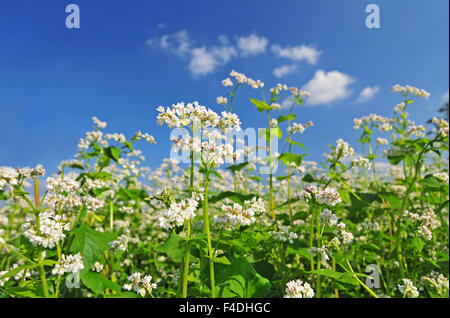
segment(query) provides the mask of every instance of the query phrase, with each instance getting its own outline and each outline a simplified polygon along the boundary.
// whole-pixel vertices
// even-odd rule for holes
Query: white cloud
[[[351,94],[349,87],[354,81],[352,77],[338,71],[331,71],[327,73],[323,70],[317,70],[314,76],[303,88],[311,93],[311,96],[308,101],[308,104],[313,105],[328,104],[337,100],[345,99],[347,97]]]
[[[287,58],[296,61],[300,61],[305,60],[312,65],[316,64],[322,52],[311,46],[307,46],[303,45],[290,47],[290,46],[283,48],[279,45],[274,44],[276,45],[272,45],[271,49],[274,54],[279,57]]]
[[[289,65],[283,65],[274,69],[273,72],[273,73],[276,77],[280,78],[291,73],[295,72],[297,69],[297,65],[293,64]]]
[[[449,91],[447,91],[443,96],[443,100],[448,101],[449,99]]]
[[[187,30],[182,30],[173,34],[166,34],[159,38],[153,38],[146,41],[147,45],[153,48],[160,48],[168,51],[176,55],[181,58],[186,56],[191,50],[192,41],[189,36]]]
[[[367,101],[373,98],[379,91],[379,86],[368,86],[362,90],[357,100],[356,99],[356,103],[362,103]]]
[[[157,26],[157,28],[162,29],[166,28],[168,26],[166,24],[162,23],[158,23]]]
[[[257,34],[253,33],[247,37],[238,37],[237,40],[237,45],[239,49],[240,49],[243,56],[252,56],[260,54],[265,53],[268,42],[269,42],[267,38],[263,37],[259,37]]]
[[[220,47],[214,47],[208,50],[206,47],[202,47],[193,49],[191,53],[192,55],[189,65],[189,68],[192,74],[197,76],[200,75],[205,75],[214,72],[217,66],[222,65],[226,63],[233,57],[237,55],[237,53],[234,47],[226,46]]]

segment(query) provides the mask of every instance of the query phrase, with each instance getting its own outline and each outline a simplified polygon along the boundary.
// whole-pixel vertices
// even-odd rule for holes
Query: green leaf
[[[119,292],[121,291],[121,287],[117,284],[109,280],[100,274],[95,272],[89,271],[85,271],[87,272],[82,273],[80,277],[84,285],[93,291],[94,293],[99,294],[105,292],[106,289],[110,289],[114,291]]]
[[[354,274],[346,272],[336,272],[332,270],[326,269],[317,269],[319,270],[310,271],[309,273],[315,274],[323,276],[328,277],[338,282],[358,286],[358,282],[354,276]]]
[[[439,189],[439,188],[443,187],[443,183],[442,183],[436,178],[432,175],[428,174],[430,175],[424,176],[426,177],[418,182],[427,188]]]
[[[120,149],[113,146],[108,146],[110,147],[104,148],[104,152],[106,156],[107,156],[116,162],[117,162],[120,157],[121,150]]]
[[[291,120],[291,121],[295,119],[297,115],[295,114],[289,114],[285,116],[279,116],[277,120],[279,124],[280,123],[281,123],[287,120]]]
[[[243,258],[238,258],[229,265],[217,264],[216,269],[216,280],[217,286],[222,287],[224,291],[222,295],[224,297],[258,298],[266,296],[271,287],[270,281],[258,274],[252,265]]]
[[[229,260],[224,256],[219,256],[221,257],[216,257],[214,260],[215,264],[216,263],[222,264],[229,265],[231,264]]]
[[[293,162],[298,166],[300,166],[302,162],[302,160],[305,155],[300,155],[292,153],[282,153],[279,158],[286,166],[288,166]]]
[[[75,236],[72,244],[70,248],[70,252],[75,253],[80,252],[83,258],[84,267],[84,271],[90,270],[96,261],[102,256],[104,251],[108,250],[110,247],[109,242],[114,241],[117,237],[117,233],[101,232],[91,229],[87,224],[83,224],[73,232]]]
[[[252,198],[256,196],[257,195],[251,194],[244,194],[236,192],[226,191],[224,191],[217,195],[209,198],[209,203],[214,203],[222,200],[226,198],[228,198],[234,202],[242,205],[245,201],[251,200]]]
[[[249,100],[257,107],[258,111],[262,112],[263,111],[267,111],[275,108],[268,105],[263,101],[252,99]]]
[[[290,144],[299,146],[305,150],[306,150],[306,148],[302,143],[287,139],[286,137],[285,140],[285,141]]]
[[[249,162],[245,162],[237,165],[232,165],[228,167],[227,168],[227,169],[232,171],[233,172],[239,171],[243,169],[243,168],[249,164]]]
[[[176,261],[179,262],[183,259],[185,253],[186,245],[184,244],[186,240],[175,233],[172,232],[169,237],[163,244],[156,247],[156,251],[161,252],[166,254],[171,258]]]

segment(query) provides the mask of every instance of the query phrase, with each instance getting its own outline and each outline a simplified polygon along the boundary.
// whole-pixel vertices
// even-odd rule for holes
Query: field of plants
[[[48,176],[44,167],[0,167],[0,298],[39,297],[60,298],[75,297],[219,298],[223,297],[254,298],[359,298],[432,298],[449,297],[449,234],[448,119],[434,117],[426,127],[410,121],[408,113],[430,95],[424,90],[409,86],[394,85],[391,93],[398,96],[398,105],[392,105],[392,118],[371,114],[348,123],[361,135],[358,140],[344,141],[338,136],[321,163],[309,161],[302,133],[315,125],[302,115],[303,102],[310,97],[308,92],[282,84],[270,89],[243,74],[233,71],[222,83],[223,96],[217,98],[217,105],[206,107],[196,102],[160,106],[152,129],[170,129],[185,133],[171,140],[173,153],[184,153],[183,160],[167,157],[156,170],[141,166],[145,153],[139,150],[139,143],[157,143],[150,134],[139,131],[133,136],[107,132],[107,123],[93,117],[94,128],[81,138],[75,158],[61,162],[56,174]],[[257,134],[265,143],[252,144],[238,138],[236,132],[247,127],[232,110],[243,105],[253,112],[268,115]],[[290,106],[288,115],[279,116],[280,102],[289,97]],[[236,101],[242,89],[255,92],[253,99]]]

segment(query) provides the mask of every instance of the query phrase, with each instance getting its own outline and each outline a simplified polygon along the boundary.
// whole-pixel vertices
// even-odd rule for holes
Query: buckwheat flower
[[[56,264],[52,270],[52,274],[55,275],[62,275],[66,273],[75,273],[85,268],[84,267],[84,266],[82,257],[80,253],[78,253],[74,255],[67,255],[63,254],[61,255],[61,259],[58,264]]]
[[[62,216],[57,214],[52,211],[48,210],[39,213],[39,235],[36,227],[35,216],[28,217],[23,227],[24,231],[23,235],[28,238],[33,245],[40,245],[46,248],[52,248],[56,246],[56,243],[65,238],[66,236],[63,231],[70,229],[70,224],[67,219]]]
[[[439,134],[444,137],[448,137],[449,135],[449,122],[444,119],[442,119],[434,117],[432,120],[432,123],[439,127]]]
[[[266,212],[264,201],[260,198],[256,199],[256,196],[251,200],[246,200],[243,206],[235,202],[233,205],[222,205],[222,215],[214,217],[214,221],[217,225],[229,230],[237,226],[247,226],[253,224],[256,220],[255,216]]]
[[[65,176],[61,179],[60,177],[57,178],[49,177],[46,179],[47,185],[47,191],[55,193],[61,193],[63,192],[68,193],[72,193],[77,191],[80,186],[79,182],[70,178],[71,177]]]
[[[275,102],[271,104],[270,107],[272,107],[274,109],[281,109],[281,105],[279,103],[275,103]]]
[[[159,218],[159,224],[161,228],[167,229],[171,229],[177,226],[181,226],[186,222],[184,221],[190,220],[194,218],[196,214],[196,210],[198,205],[198,201],[192,198],[191,199],[183,200],[179,203],[175,202],[172,202],[168,210],[164,211],[163,216]]]
[[[342,159],[344,159],[347,157],[355,154],[354,150],[348,143],[341,139],[338,139],[336,142],[336,152],[338,156]]]
[[[96,189],[100,189],[104,187],[107,187],[107,183],[101,179],[90,179],[86,178],[82,187],[88,191]]]
[[[232,70],[230,74],[230,76],[235,78],[237,82],[238,83],[243,84],[241,83],[245,83],[249,80],[248,79],[244,74],[237,72],[234,70]]]
[[[0,181],[3,181],[12,185],[16,185],[18,182],[19,175],[16,169],[14,169],[10,167],[0,167]]]
[[[119,143],[124,143],[126,141],[126,137],[122,134],[117,133],[111,134],[109,134],[109,133],[105,135],[105,138],[109,140],[113,140]]]
[[[380,131],[385,132],[392,131],[393,127],[391,124],[386,122],[387,123],[384,123],[379,127]]]
[[[14,280],[18,281],[22,279],[22,278],[26,278],[31,277],[31,275],[30,271],[26,271],[25,269],[22,269],[14,275]],[[19,265],[17,264],[12,264],[14,265],[10,268],[10,272],[11,271],[19,267]],[[2,276],[0,273],[0,277]]]
[[[411,298],[415,298],[419,297],[419,292],[417,288],[415,287],[413,283],[410,279],[404,278],[403,280],[402,278],[403,284],[401,285],[402,284],[398,284],[398,288],[401,293],[402,293],[404,297]]]
[[[422,276],[420,280],[426,283],[427,283],[433,287],[438,293],[441,297],[447,295],[448,295],[449,289],[449,282],[448,278],[444,276],[444,275],[434,271],[433,270],[430,274]]]
[[[358,130],[361,126],[363,123],[363,121],[362,120],[358,118],[354,118],[353,122],[354,126],[352,127],[356,130]]]
[[[357,157],[359,158],[354,158],[352,161],[352,165],[361,168],[366,168],[370,169],[371,165],[371,161],[370,163],[369,159],[362,157]]]
[[[280,224],[278,226],[278,231],[270,231],[269,234],[273,236],[275,240],[276,240],[284,242],[288,241],[291,245],[295,241],[293,240],[298,238],[298,234],[297,234],[294,232],[290,232],[288,227],[287,227]]]
[[[376,144],[379,145],[387,145],[389,143],[387,139],[378,137],[376,141]]]
[[[394,112],[399,114],[403,113],[406,109],[406,106],[405,102],[402,102],[398,104],[394,107]]]
[[[92,211],[96,211],[99,210],[104,207],[105,203],[103,200],[94,197],[88,196],[84,198],[84,204],[86,208]]]
[[[151,135],[147,134],[149,133],[144,133],[142,136],[143,139],[149,143],[156,144],[156,142],[155,138]]]
[[[285,291],[286,295],[285,294],[284,298],[313,298],[315,294],[314,291],[311,286],[307,283],[300,280],[292,280],[292,281],[287,282]]]
[[[137,272],[131,275],[127,278],[130,283],[131,284],[126,284],[122,287],[126,290],[130,291],[132,290],[137,293],[143,297],[145,296],[147,292],[151,294],[153,290],[157,287],[157,283],[151,283],[152,277],[151,275],[147,275],[143,277],[141,273]]]
[[[227,98],[222,96],[218,96],[216,99],[216,103],[220,105],[226,105],[228,101],[228,99]]]
[[[98,262],[98,261],[96,262],[95,262],[92,268],[92,271],[98,272],[98,273],[102,272],[102,271],[104,267],[104,265]]]
[[[449,173],[444,171],[443,172],[439,172],[433,173],[433,176],[438,179],[444,182],[445,183],[449,183]]]
[[[108,243],[110,244],[111,248],[117,248],[117,249],[122,251],[126,251],[128,247],[128,240],[126,236],[127,235],[120,235],[117,240]]]
[[[274,118],[273,118],[270,123],[270,127],[277,127],[278,125],[278,120]]]
[[[309,122],[303,125],[298,123],[292,123],[292,126],[287,130],[292,134],[297,134],[295,133],[303,134],[303,133],[305,130],[307,128],[314,125],[312,121],[309,121]]]
[[[330,210],[325,208],[320,214],[319,217],[320,222],[329,226],[334,226],[336,225],[338,221],[338,217],[334,214]]]
[[[327,262],[330,258],[328,254],[329,252],[326,246],[324,244],[323,246],[319,248],[315,247],[307,251],[311,254],[317,254],[321,256],[322,261]]]
[[[412,121],[411,125],[405,133],[405,137],[409,137],[413,135],[418,137],[422,137],[425,135],[426,129],[423,125],[416,126]]]
[[[394,93],[398,92],[403,94],[406,95],[410,94],[427,99],[429,98],[430,94],[426,91],[425,90],[416,88],[409,85],[403,86],[397,84],[392,87],[392,92]]]
[[[1,287],[3,286],[9,281],[10,277],[7,277],[3,279],[1,279],[1,277],[8,273],[10,271],[0,271],[0,288]]]
[[[331,188],[325,188],[327,189],[320,190],[316,195],[316,199],[319,204],[324,204],[330,206],[334,206],[343,201],[341,199],[339,194],[335,189]]]
[[[230,78],[225,78],[227,79],[222,80],[222,85],[225,87],[229,87],[233,86],[233,83]]]
[[[99,129],[103,129],[106,128],[107,124],[106,122],[101,121],[96,117],[92,117],[93,122],[94,122]]]

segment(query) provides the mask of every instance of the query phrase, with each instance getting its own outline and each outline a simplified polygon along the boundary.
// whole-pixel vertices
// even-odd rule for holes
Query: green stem
[[[203,204],[204,230],[207,236],[208,249],[210,270],[211,295],[212,299],[216,297],[215,288],[214,265],[214,261],[212,253],[211,239],[209,222],[208,205],[208,199],[209,173],[209,169],[205,174],[205,181],[204,188],[205,188]]]

